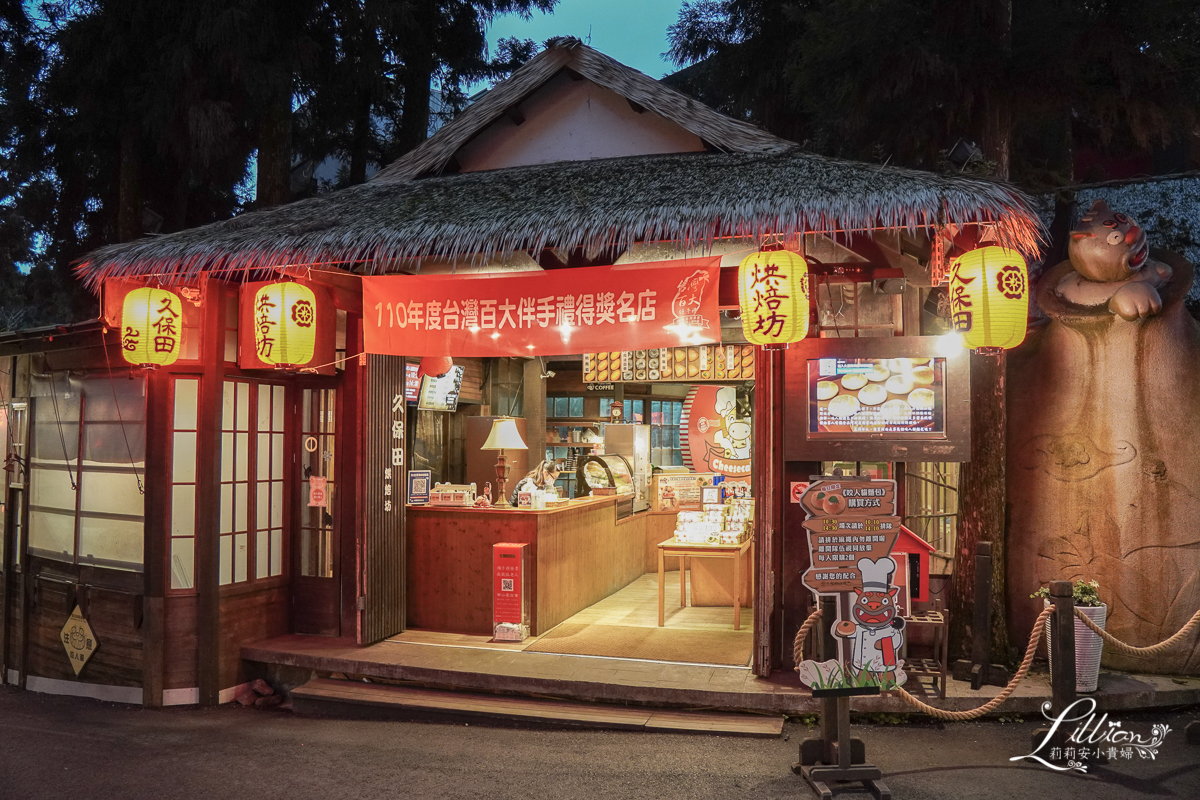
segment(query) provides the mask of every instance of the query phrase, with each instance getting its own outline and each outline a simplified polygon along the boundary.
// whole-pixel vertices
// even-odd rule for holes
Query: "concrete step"
[[[564,727],[586,729],[648,731],[762,737],[781,736],[784,719],[782,715],[762,715],[716,712],[703,712],[610,706],[598,704],[545,700],[530,698],[466,693],[334,679],[315,679],[291,691],[294,712],[301,715],[384,720],[432,719],[455,722],[488,721],[529,726]]]

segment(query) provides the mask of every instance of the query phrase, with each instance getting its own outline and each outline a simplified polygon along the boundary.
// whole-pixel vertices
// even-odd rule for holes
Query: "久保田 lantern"
[[[130,364],[146,367],[171,365],[179,358],[181,349],[182,305],[180,297],[174,292],[162,288],[142,287],[131,290],[126,296],[122,305],[121,325],[121,348],[124,359]]]
[[[804,258],[798,254],[783,250],[755,253],[743,260],[739,268],[739,296],[743,330],[749,342],[760,345],[782,345],[803,339],[807,335],[809,320],[808,267]]]
[[[986,246],[966,253],[953,261],[949,283],[949,298],[953,330],[961,335],[964,346],[974,350],[1009,349],[1021,343],[1025,337],[1027,324],[1029,283],[1026,262],[1019,252],[997,246]]]
[[[316,300],[313,291],[302,284],[291,282],[282,282],[264,285],[254,294],[253,321],[256,353],[263,362],[282,368],[309,364],[313,360],[316,338]]]

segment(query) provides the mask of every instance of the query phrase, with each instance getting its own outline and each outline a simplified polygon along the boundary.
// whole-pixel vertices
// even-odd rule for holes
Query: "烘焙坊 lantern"
[[[1027,327],[1029,284],[1027,265],[1020,252],[996,246],[986,246],[963,254],[952,263],[949,284],[949,297],[952,327],[962,337],[963,345],[971,349],[1010,349],[1020,344],[1025,337]]]
[[[256,354],[264,362],[279,367],[286,367],[306,365],[313,360],[316,338],[316,299],[313,291],[306,286],[293,282],[279,282],[260,287],[254,296],[253,319]]]
[[[142,367],[171,365],[178,360],[181,350],[182,320],[182,300],[176,293],[160,288],[142,287],[131,290],[126,296],[122,305],[120,342],[123,357],[128,363]]]
[[[798,253],[782,250],[756,253],[743,260],[739,267],[739,300],[744,334],[751,343],[759,345],[782,345],[803,339],[807,335],[809,323],[808,264]]]

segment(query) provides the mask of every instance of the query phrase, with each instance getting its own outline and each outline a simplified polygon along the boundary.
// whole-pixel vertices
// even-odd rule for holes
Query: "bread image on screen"
[[[858,399],[852,395],[840,395],[830,400],[827,408],[830,415],[841,419],[848,419],[853,416],[860,410],[861,406]]]
[[[932,384],[934,380],[934,371],[932,367],[928,366],[919,366],[914,368],[912,374],[913,382],[919,386],[927,386]]]
[[[818,381],[816,390],[817,400],[829,400],[836,396],[839,392],[839,387],[834,381]]]
[[[898,423],[908,421],[912,414],[912,409],[909,404],[903,400],[893,399],[884,403],[880,410],[883,421],[891,423]]]
[[[894,394],[907,394],[913,390],[914,386],[914,382],[908,377],[902,374],[898,374],[890,377],[884,384],[887,392]]]
[[[872,371],[868,376],[869,380],[873,382],[882,382],[887,380],[891,376],[891,371],[883,364],[875,364]]]
[[[919,388],[912,391],[908,396],[908,403],[913,409],[920,410],[933,410],[935,403],[935,394],[931,389],[925,388]]]
[[[888,393],[886,389],[878,384],[870,384],[861,390],[858,394],[858,398],[861,403],[865,405],[877,405],[884,402],[888,399]]]
[[[865,374],[853,373],[842,377],[841,382],[843,387],[850,391],[856,391],[864,387],[869,382]]]

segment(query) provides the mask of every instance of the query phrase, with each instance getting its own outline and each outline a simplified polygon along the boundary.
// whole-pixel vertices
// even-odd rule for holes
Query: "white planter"
[[[1074,618],[1075,630],[1076,692],[1094,692],[1097,688],[1099,670],[1104,642],[1100,636],[1092,632],[1078,617]],[[1107,605],[1095,607],[1075,606],[1101,628],[1105,628]],[[1048,617],[1045,623],[1045,633],[1047,653],[1052,668],[1051,623]],[[1049,600],[1044,600],[1044,606],[1051,606]]]

